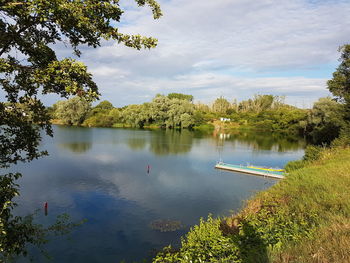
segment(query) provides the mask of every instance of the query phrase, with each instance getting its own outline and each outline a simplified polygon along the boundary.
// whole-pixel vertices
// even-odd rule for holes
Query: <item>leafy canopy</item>
[[[49,121],[49,117],[43,105],[37,97],[39,92],[43,94],[55,93],[67,98],[71,95],[78,95],[88,100],[96,99],[99,95],[97,85],[93,82],[91,74],[87,72],[87,67],[82,63],[70,58],[58,60],[54,50],[55,44],[60,42],[71,46],[76,55],[80,55],[79,45],[85,45],[93,47],[99,46],[102,39],[112,39],[131,47],[138,49],[155,47],[158,41],[151,37],[145,37],[138,35],[129,35],[120,33],[115,25],[120,19],[123,13],[118,1],[102,0],[103,1],[89,0],[72,1],[66,0],[54,0],[50,1],[34,0],[25,1],[7,0],[1,2],[0,11],[0,84],[6,95],[7,101],[12,104],[6,108],[4,103],[0,103],[0,125],[3,129],[0,134],[1,156],[2,166],[6,163],[14,163],[19,160],[29,160],[38,157],[36,150],[37,144],[40,138],[39,129],[44,128],[48,134],[52,134]],[[153,0],[135,0],[139,6],[147,5],[151,7],[154,18],[159,18],[162,14],[158,3]],[[22,110],[17,110],[17,104],[25,104],[34,117],[30,119],[23,116]],[[20,142],[24,132],[28,139],[24,144]],[[27,156],[17,156],[19,151],[28,152]],[[37,128],[32,127],[32,123],[37,123]]]
[[[24,162],[32,160],[46,154],[45,150],[41,152],[37,149],[41,139],[40,132],[43,128],[48,135],[52,135],[49,113],[38,97],[41,94],[54,93],[66,98],[72,95],[77,95],[88,102],[97,98],[99,94],[97,87],[84,64],[71,58],[58,59],[55,50],[56,44],[60,43],[71,47],[75,55],[79,57],[81,53],[79,45],[94,47],[100,46],[102,40],[114,40],[127,46],[137,49],[155,47],[158,41],[154,38],[120,33],[117,26],[123,13],[118,0],[21,0],[3,0],[0,4],[0,85],[4,92],[7,102],[0,102],[0,168],[5,168],[20,161]],[[14,206],[12,198],[19,194],[18,187],[15,182],[22,175],[18,174],[0,174],[0,192],[5,194],[0,197],[0,255],[6,257],[12,254],[25,254],[25,247],[28,242],[34,243],[36,231],[25,231],[33,226],[21,217],[13,217],[11,212]],[[159,4],[154,0],[134,0],[140,6],[148,5],[152,10],[155,20],[162,15]]]
[[[344,124],[341,129],[339,139],[337,143],[340,143],[340,145],[350,145],[350,45],[349,44],[342,46],[339,50],[341,53],[340,59],[340,64],[336,70],[333,74],[333,78],[327,82],[328,88],[333,95],[337,97],[337,98],[344,106],[344,112],[343,114]]]
[[[328,86],[328,88],[333,95],[337,97],[340,101],[345,102],[350,105],[350,44],[340,47],[339,51],[341,52],[340,61],[341,62],[337,69],[333,74],[333,78],[327,82]]]
[[[170,99],[174,99],[187,100],[191,102],[192,102],[194,98],[193,99],[193,95],[188,95],[180,93],[171,93],[166,96]]]
[[[82,124],[91,108],[91,107],[90,103],[85,100],[80,98],[81,97],[74,97],[72,98],[64,101],[60,101],[55,104],[56,111],[55,112],[56,117],[61,120],[63,124],[70,125],[78,125]]]

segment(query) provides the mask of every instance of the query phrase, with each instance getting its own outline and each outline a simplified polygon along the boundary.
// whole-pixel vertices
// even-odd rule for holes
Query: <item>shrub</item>
[[[305,161],[314,161],[320,159],[321,155],[322,157],[322,152],[324,149],[323,147],[315,146],[311,145],[306,147],[305,152],[303,159]]]
[[[209,214],[207,222],[201,217],[199,225],[194,226],[181,242],[181,247],[179,251],[175,251],[169,246],[157,255],[153,262],[157,263],[172,262],[186,263],[189,262],[224,262],[237,263],[242,261],[239,258],[239,249],[230,237],[224,236],[220,229],[220,219],[213,219]]]
[[[286,166],[285,167],[286,172],[291,172],[295,170],[303,168],[308,163],[302,160],[295,160],[297,161],[292,161],[288,162]]]

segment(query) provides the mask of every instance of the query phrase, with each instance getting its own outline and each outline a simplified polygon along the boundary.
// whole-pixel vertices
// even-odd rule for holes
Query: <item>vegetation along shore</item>
[[[338,136],[344,121],[342,117],[344,111],[342,104],[329,97],[319,99],[311,109],[302,109],[286,104],[283,97],[270,95],[256,95],[251,99],[239,102],[235,100],[231,102],[222,97],[217,98],[211,105],[200,103],[193,103],[193,96],[177,93],[172,93],[167,96],[158,94],[149,102],[116,108],[108,101],[103,101],[94,107],[87,101],[78,97],[63,101],[59,101],[49,109],[53,124],[76,125],[91,127],[125,127],[148,128],[159,128],[212,130],[217,129],[227,130],[242,129],[253,129],[290,134],[298,134],[306,137],[312,142],[318,144],[329,143]]]

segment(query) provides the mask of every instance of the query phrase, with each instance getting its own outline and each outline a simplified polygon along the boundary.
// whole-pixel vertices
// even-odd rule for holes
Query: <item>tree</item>
[[[56,103],[56,105],[55,116],[63,122],[63,124],[70,125],[81,125],[84,121],[87,115],[91,108],[91,104],[87,101],[86,100],[79,97],[74,97],[70,99],[65,101],[60,101]]]
[[[130,105],[123,110],[121,114],[121,118],[123,119],[125,123],[132,125],[134,127],[138,127],[142,128],[148,120],[150,118],[149,113],[147,110],[147,104],[145,105],[146,104],[141,105],[133,104],[134,105]]]
[[[158,123],[162,125],[164,125],[168,118],[168,116],[167,112],[169,111],[171,103],[170,101],[171,101],[168,97],[161,95],[156,95],[156,97],[152,100],[150,110],[151,115],[150,117]]]
[[[326,98],[321,98],[316,102],[314,103],[313,107],[308,116],[307,125],[308,132],[314,143],[321,144],[326,143],[328,144],[332,141],[339,136],[340,131],[343,125],[344,125],[343,114],[344,109],[341,104],[328,97]]]
[[[95,107],[96,109],[107,110],[112,110],[114,108],[113,105],[113,104],[106,100],[105,100],[101,102],[96,106]]]
[[[59,42],[70,45],[75,55],[79,57],[81,53],[78,46],[83,45],[95,48],[100,45],[102,39],[114,40],[127,46],[138,49],[156,47],[157,39],[135,35],[129,35],[120,33],[115,25],[119,22],[123,12],[116,0],[89,0],[81,1],[59,0],[48,1],[36,0],[27,1],[11,0],[5,0],[0,3],[0,85],[6,95],[7,103],[0,102],[0,168],[6,168],[19,162],[27,162],[47,154],[44,150],[39,152],[38,147],[41,137],[41,130],[52,136],[52,130],[50,124],[50,117],[46,109],[38,97],[39,93],[45,94],[54,93],[66,98],[72,95],[77,95],[89,101],[96,99],[99,95],[97,85],[93,82],[91,74],[87,72],[87,67],[82,63],[70,58],[58,59],[54,49]],[[12,254],[25,254],[25,247],[28,242],[35,242],[35,231],[26,231],[31,225],[26,224],[23,218],[13,216],[11,212],[14,206],[13,197],[19,194],[18,187],[15,182],[22,175],[5,173],[0,178],[1,195],[0,200],[0,256],[6,257]],[[156,0],[134,0],[140,6],[147,5],[151,7],[155,20],[161,16],[161,10]],[[26,114],[19,105],[24,105]]]
[[[229,102],[222,96],[221,96],[215,100],[212,106],[213,111],[222,114],[226,114],[226,112],[231,106]]]
[[[180,118],[181,124],[181,128],[189,128],[193,126],[194,126],[194,124],[195,120],[194,120],[193,116],[192,116],[188,113],[185,113],[181,114]]]
[[[96,106],[90,110],[86,116],[86,118],[82,125],[84,126],[95,127],[111,127],[118,121],[119,117],[119,110],[113,107],[112,103],[110,103],[110,102],[106,100],[101,102]]]
[[[171,93],[166,96],[170,99],[175,99],[186,100],[192,102],[193,102],[193,97],[192,95],[188,95],[180,93]]]
[[[328,88],[333,95],[337,97],[340,101],[350,105],[350,45],[349,44],[343,46],[339,48],[339,52],[341,52],[340,61],[341,62],[337,69],[333,74],[333,78],[327,82]]]
[[[272,95],[255,95],[253,101],[254,112],[259,113],[262,111],[270,109],[272,107],[274,100],[274,96]]]
[[[339,52],[341,52],[340,61],[341,63],[333,74],[333,78],[327,82],[328,88],[331,93],[337,98],[339,102],[343,103],[344,107],[343,120],[344,118],[344,124],[341,130],[340,135],[341,139],[343,140],[343,144],[350,144],[350,45],[348,44],[339,48]]]
[[[109,111],[108,115],[112,120],[113,124],[118,122],[118,121],[120,118],[120,113],[118,109],[117,108],[113,108],[113,109]]]
[[[171,99],[170,102],[169,108],[167,112],[166,113],[166,118],[167,116],[165,123],[168,128],[185,127],[191,127],[193,122],[191,117],[192,116],[194,111],[194,107],[193,104],[186,100],[176,99]],[[185,121],[185,125],[182,124],[182,121]]]
[[[238,108],[241,112],[248,112],[259,113],[268,110],[273,109],[277,109],[284,106],[284,97],[282,96],[266,95],[254,95],[254,99],[249,99],[245,101],[240,102]]]

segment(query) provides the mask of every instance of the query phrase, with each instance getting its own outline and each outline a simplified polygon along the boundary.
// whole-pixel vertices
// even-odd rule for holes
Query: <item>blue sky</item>
[[[158,20],[154,20],[148,7],[139,8],[129,0],[122,0],[121,4],[125,7],[126,11],[119,26],[122,33],[137,33],[158,38],[159,44],[156,49],[137,51],[112,42],[104,41],[101,47],[94,49],[84,48],[81,60],[86,63],[93,74],[102,94],[101,99],[107,99],[117,106],[148,101],[157,93],[180,92],[193,95],[197,101],[209,103],[219,96],[225,96],[230,102],[234,99],[242,100],[251,97],[255,94],[263,94],[286,95],[286,102],[307,108],[320,97],[327,96],[326,82],[331,76],[338,64],[338,47],[349,42],[350,30],[350,1],[324,0],[217,0],[213,1],[193,0],[159,0],[164,16]],[[60,56],[72,56],[70,50],[57,46]],[[59,98],[53,96],[46,96],[43,100],[48,106]]]

